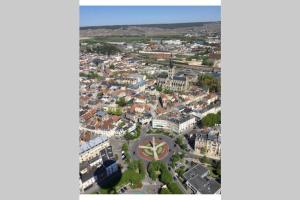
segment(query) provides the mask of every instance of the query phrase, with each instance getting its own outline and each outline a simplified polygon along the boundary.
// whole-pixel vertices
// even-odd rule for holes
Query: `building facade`
[[[176,133],[182,133],[193,128],[194,127],[196,123],[196,118],[193,116],[189,115],[177,119],[177,118],[153,119],[152,122],[152,128],[163,129],[164,129],[175,132]]]
[[[91,140],[80,145],[80,163],[86,161],[90,160],[97,156],[100,156],[100,151],[105,148],[109,146],[109,144],[108,137],[104,135],[101,135]]]
[[[203,131],[196,135],[195,142],[195,153],[201,155],[205,155],[208,157],[215,159],[220,159],[221,157],[221,135],[219,127],[214,129],[206,131]]]

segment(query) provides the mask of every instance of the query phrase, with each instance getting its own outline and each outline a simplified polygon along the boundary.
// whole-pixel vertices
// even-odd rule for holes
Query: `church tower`
[[[171,56],[169,64],[168,78],[170,79],[174,79],[173,78],[175,74],[175,68],[172,58],[172,53]]]

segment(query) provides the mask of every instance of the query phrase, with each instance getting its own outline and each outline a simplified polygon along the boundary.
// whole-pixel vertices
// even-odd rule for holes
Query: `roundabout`
[[[146,161],[163,160],[168,160],[174,151],[171,149],[174,145],[174,143],[170,137],[163,135],[159,135],[155,134],[157,135],[147,135],[143,137],[139,140],[134,143],[132,151],[135,157]]]

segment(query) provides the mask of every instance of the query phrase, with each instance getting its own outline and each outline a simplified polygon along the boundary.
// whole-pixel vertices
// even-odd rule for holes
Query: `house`
[[[152,120],[152,115],[151,114],[147,112],[148,113],[144,113],[138,120],[141,124],[149,124]]]
[[[96,114],[97,110],[96,108],[93,108],[89,110],[81,116],[80,115],[81,121],[81,122],[85,122],[89,120],[91,118]]]
[[[201,130],[201,132],[196,134],[194,149],[195,154],[204,155],[205,155],[208,157],[215,159],[221,159],[221,133],[220,126],[217,126],[217,127],[204,130]]]
[[[198,164],[193,167],[183,174],[183,176],[186,182],[186,185],[191,189],[193,193],[198,194],[220,194],[221,192],[221,185],[216,181],[212,179],[208,178],[208,170],[203,166],[199,164]]]
[[[101,121],[98,131],[99,135],[100,134],[106,135],[108,137],[112,137],[115,133],[116,128],[117,128],[116,124],[119,120],[120,118],[117,116],[113,117],[111,117],[102,121]]]

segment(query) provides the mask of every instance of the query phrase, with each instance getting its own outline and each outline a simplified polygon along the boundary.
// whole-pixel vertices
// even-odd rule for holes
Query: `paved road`
[[[184,194],[188,194],[188,192],[183,185],[178,179],[177,177],[175,181],[180,188]],[[171,168],[171,173],[173,174],[173,178],[175,176],[175,172],[173,168]]]

